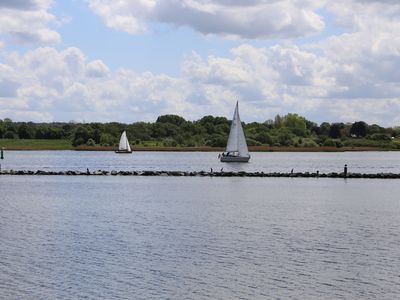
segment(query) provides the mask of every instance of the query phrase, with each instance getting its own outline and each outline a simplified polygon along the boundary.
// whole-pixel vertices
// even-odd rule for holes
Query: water
[[[265,298],[342,299],[394,299],[400,297],[400,206],[398,198],[400,187],[396,181],[362,180],[227,178],[117,177],[77,177],[1,176],[0,181],[0,299],[60,299],[64,298],[111,299],[257,299]]]
[[[372,173],[387,172],[400,173],[400,152],[380,152],[310,153],[289,153],[279,152],[253,153],[250,162],[246,164],[234,163],[221,163],[218,159],[218,153],[212,152],[135,152],[131,154],[117,154],[110,152],[50,151],[6,151],[4,160],[0,161],[3,169],[26,170],[49,170],[60,171],[71,170],[86,171],[86,167],[92,170],[136,170],[197,171],[218,170],[222,168],[226,171],[290,172],[292,168],[296,172],[314,172],[318,170],[322,172],[342,172],[344,164],[348,164],[349,172]]]
[[[3,176],[0,181],[0,299],[296,299],[398,299],[400,295],[400,187],[398,180],[269,178],[138,177]],[[86,169],[86,164],[93,168],[126,169],[206,169],[209,163],[216,168],[221,166],[215,159],[215,153],[135,153],[131,156],[96,153],[62,152],[8,152],[2,164],[15,169]],[[350,166],[370,172],[399,169],[397,152],[381,153],[261,153],[253,154],[253,163],[231,166],[223,163],[224,168],[264,168],[273,170],[286,169],[296,161],[298,168],[318,167],[321,172],[346,161]]]

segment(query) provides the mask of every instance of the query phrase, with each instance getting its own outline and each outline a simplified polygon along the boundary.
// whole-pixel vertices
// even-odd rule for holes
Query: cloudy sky
[[[160,114],[179,114],[192,121],[207,114],[231,117],[235,102],[239,99],[242,119],[246,122],[267,120],[278,114],[297,113],[317,122],[328,121],[353,122],[359,120],[390,126],[400,126],[400,0],[118,0],[0,0],[0,118],[8,117],[20,121],[119,121],[123,122],[152,121]]]

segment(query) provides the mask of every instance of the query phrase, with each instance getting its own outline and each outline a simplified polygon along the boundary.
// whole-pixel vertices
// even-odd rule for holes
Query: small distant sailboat
[[[234,113],[229,136],[225,152],[219,155],[221,162],[249,162],[250,157],[245,137],[243,129],[239,115],[238,103],[237,101]]]
[[[123,153],[132,153],[132,151],[128,140],[126,135],[126,131],[124,131],[121,136],[119,144],[119,149],[116,151],[114,152],[122,154]]]

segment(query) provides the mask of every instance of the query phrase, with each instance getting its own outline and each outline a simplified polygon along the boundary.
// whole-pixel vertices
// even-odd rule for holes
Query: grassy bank
[[[58,139],[54,140],[38,139],[0,139],[0,148],[4,147],[5,149],[10,150],[71,150],[75,149],[71,144],[70,140]]]
[[[99,146],[90,146],[82,145],[74,148],[69,140],[59,139],[54,140],[36,139],[0,139],[0,148],[4,147],[7,150],[67,150],[90,151],[115,151],[117,147]],[[381,151],[396,150],[390,148],[361,146],[355,147],[345,146],[340,148],[323,146],[319,147],[287,147],[283,146],[279,147],[263,146],[251,146],[249,148],[250,152],[334,152],[357,151]],[[221,152],[225,148],[205,146],[197,147],[188,147],[178,146],[174,147],[158,146],[155,144],[137,145],[132,145],[132,151],[168,151],[177,152],[181,151],[192,152],[196,151],[203,152]]]

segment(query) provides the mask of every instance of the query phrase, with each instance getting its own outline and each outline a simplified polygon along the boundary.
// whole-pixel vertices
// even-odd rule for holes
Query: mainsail
[[[249,153],[244,133],[243,129],[239,115],[238,103],[237,101],[234,113],[230,130],[230,132],[226,149],[226,152],[231,153],[237,153],[237,156],[244,157],[248,157]]]
[[[131,148],[128,141],[126,134],[126,132],[124,131],[121,136],[119,144],[119,151],[124,151],[131,152]]]

